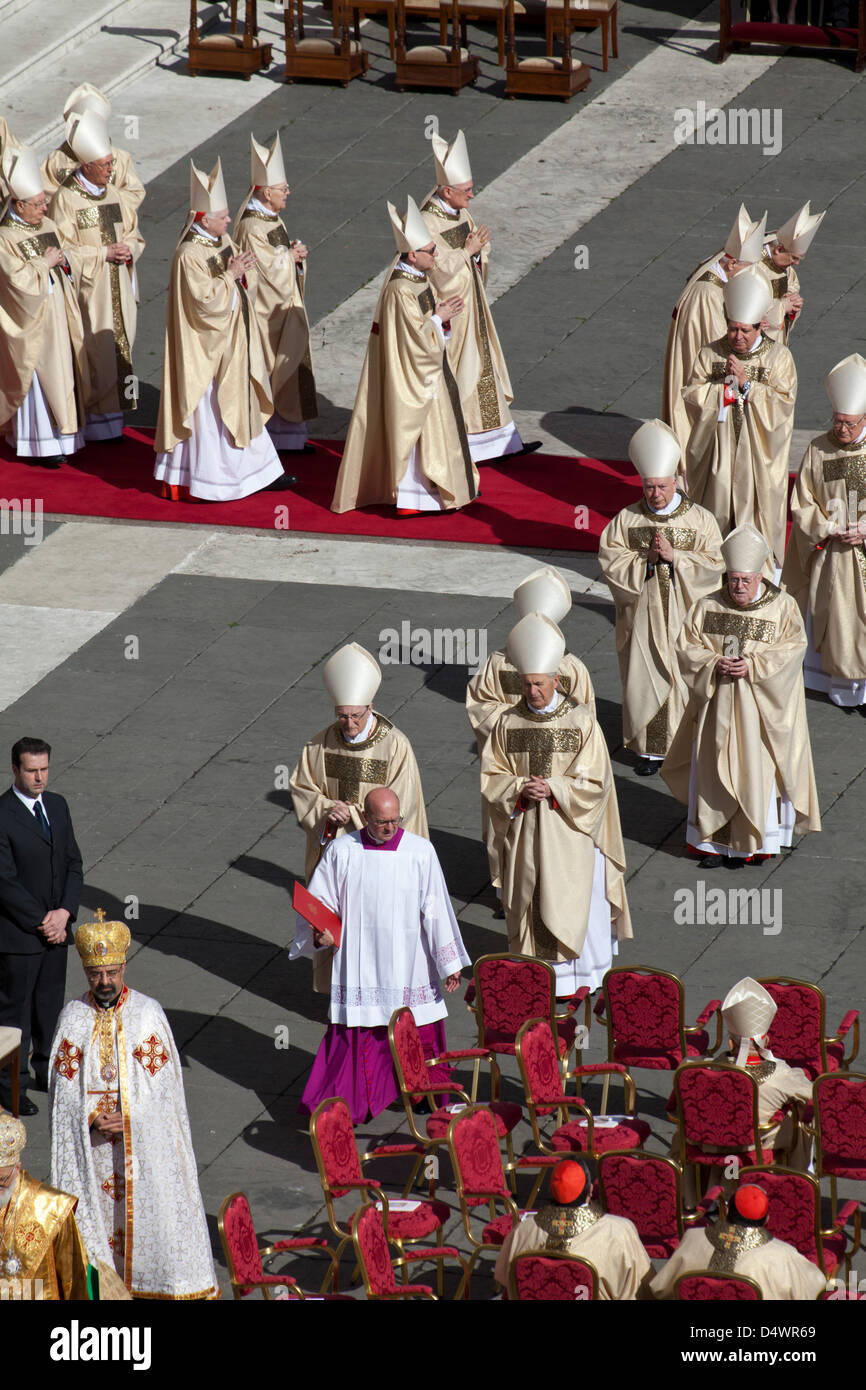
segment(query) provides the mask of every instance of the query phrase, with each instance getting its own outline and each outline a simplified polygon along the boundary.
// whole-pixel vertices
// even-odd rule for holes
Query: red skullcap
[[[735,1207],[737,1212],[748,1220],[758,1221],[763,1219],[768,1214],[769,1202],[766,1192],[756,1185],[749,1184],[738,1188],[735,1194]]]
[[[585,1171],[582,1165],[573,1160],[564,1160],[556,1165],[553,1169],[550,1182],[550,1192],[554,1201],[565,1204],[576,1201],[583,1193],[587,1180]]]

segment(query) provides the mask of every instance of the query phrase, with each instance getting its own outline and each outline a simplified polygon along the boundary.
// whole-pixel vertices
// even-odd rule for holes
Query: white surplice
[[[410,1007],[418,1026],[448,1017],[440,982],[470,964],[436,853],[429,841],[405,830],[396,850],[364,848],[359,830],[331,842],[310,881],[308,890],[341,918],[342,938],[333,960],[329,1017],[331,1024],[368,1028],[387,1025],[395,1009]],[[311,929],[304,919],[298,916],[290,960],[314,951]]]
[[[215,1298],[218,1289],[191,1139],[179,1057],[168,1021],[157,1000],[127,988],[115,1007],[103,1011],[88,994],[67,1004],[60,1015],[50,1061],[51,1184],[79,1198],[76,1218],[89,1260],[113,1266],[133,1296],[167,1299]],[[90,1128],[95,1116],[121,1109],[124,1117],[124,1134],[114,1139]]]

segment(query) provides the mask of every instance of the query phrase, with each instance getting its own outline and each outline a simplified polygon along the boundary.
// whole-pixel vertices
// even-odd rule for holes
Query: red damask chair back
[[[820,1234],[820,1188],[818,1182],[809,1174],[768,1165],[759,1165],[740,1169],[739,1184],[757,1183],[766,1192],[769,1202],[767,1229],[772,1236],[791,1245],[825,1273]]]
[[[701,1301],[705,1300],[722,1301],[761,1301],[763,1297],[760,1287],[754,1280],[746,1276],[734,1274],[718,1275],[709,1273],[687,1273],[679,1277],[674,1286],[674,1298],[683,1301]]]
[[[323,1101],[311,1118],[310,1131],[315,1156],[326,1198],[339,1198],[355,1185],[364,1180],[350,1112],[346,1103],[341,1097]]]
[[[488,1047],[503,1044],[513,1046],[519,1029],[528,1019],[555,1015],[555,974],[548,964],[530,957],[514,956],[502,953],[480,957],[474,966],[479,1033],[478,1046]]]
[[[549,1020],[545,1018],[537,1018],[528,1021],[521,1029],[516,1043],[517,1055],[525,1092],[528,1102],[538,1108],[539,1113],[548,1113],[561,1103],[564,1092],[557,1045],[554,1039]]]
[[[793,1066],[809,1069],[813,1075],[827,1069],[824,1045],[825,1002],[823,993],[816,985],[784,978],[760,980],[779,1007],[769,1030],[769,1046],[774,1055]]]
[[[813,1084],[813,1101],[816,1148],[815,1168],[819,1178],[826,1175],[830,1178],[833,1214],[835,1219],[837,1200],[836,1184],[839,1177],[862,1181],[866,1178],[866,1074],[838,1071],[819,1076]]]
[[[410,1008],[405,1007],[394,1013],[388,1027],[392,1045],[392,1054],[401,1091],[421,1094],[430,1085],[429,1074],[421,1040],[415,1020]]]
[[[592,1264],[573,1255],[560,1252],[528,1252],[517,1255],[511,1263],[509,1278],[509,1298],[513,1300],[534,1301],[592,1301],[598,1298],[598,1273]]]
[[[610,1151],[598,1155],[598,1180],[600,1201],[606,1213],[624,1217],[632,1221],[650,1257],[660,1259],[669,1258],[683,1234],[680,1169],[674,1160],[631,1151]]]
[[[684,1161],[706,1164],[718,1163],[720,1154],[755,1155],[761,1160],[757,1107],[758,1091],[754,1078],[743,1069],[722,1064],[686,1063],[677,1070],[674,1080],[674,1092],[682,1139],[685,1143]]]
[[[505,1199],[510,1198],[504,1176],[496,1123],[490,1110],[483,1107],[470,1107],[457,1114],[449,1127],[449,1148],[459,1195],[469,1206],[478,1205],[494,1194]]]
[[[635,1053],[646,1059],[639,1064],[668,1069],[679,1060],[687,1056],[684,1023],[684,991],[681,981],[670,973],[647,967],[613,967],[605,976],[603,985],[610,1060],[635,1061]]]
[[[256,1285],[261,1283],[264,1273],[257,1239],[249,1205],[245,1194],[238,1192],[228,1197],[224,1203],[220,1216],[220,1233],[233,1291],[235,1297],[244,1297]]]
[[[396,1292],[397,1288],[391,1257],[381,1212],[373,1204],[367,1204],[354,1214],[352,1225],[352,1233],[357,1257],[359,1262],[368,1296],[376,1298],[387,1297]]]

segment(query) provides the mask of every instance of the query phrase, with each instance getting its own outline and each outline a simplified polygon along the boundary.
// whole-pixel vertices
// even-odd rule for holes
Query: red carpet
[[[562,550],[596,551],[599,536],[610,517],[639,494],[640,484],[630,464],[537,453],[510,465],[481,465],[481,498],[465,510],[415,518],[399,518],[391,507],[374,507],[337,516],[329,510],[342,447],[340,442],[318,442],[316,455],[284,456],[285,467],[299,476],[298,488],[284,493],[262,492],[240,501],[227,503],[175,503],[161,499],[153,474],[153,432],[128,428],[123,443],[91,444],[54,472],[17,461],[8,446],[0,444],[0,493],[5,501],[40,498],[46,513],[170,522],[286,529],[291,531],[423,539]]]

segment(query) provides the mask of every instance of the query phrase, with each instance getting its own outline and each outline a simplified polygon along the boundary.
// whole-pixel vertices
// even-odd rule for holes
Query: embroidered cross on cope
[[[844,481],[846,489],[846,499],[849,503],[849,512],[855,513],[850,520],[850,525],[855,526],[860,515],[860,504],[866,497],[866,452],[843,458],[833,458],[825,460],[823,466],[824,482]]]
[[[117,373],[118,410],[132,410],[137,408],[138,400],[137,383],[132,371],[131,348],[123,315],[120,281],[120,273],[130,274],[126,264],[109,263],[107,267],[110,279],[112,315]],[[97,227],[103,246],[109,246],[122,239],[123,214],[119,202],[107,201],[78,210],[75,223],[80,230]]]
[[[530,762],[530,776],[548,777],[553,773],[553,753],[578,753],[582,745],[582,737],[579,731],[570,729],[530,728],[508,729],[506,747],[509,754],[528,754]]]
[[[338,785],[338,799],[350,805],[359,804],[361,782],[381,787],[387,783],[388,765],[385,760],[359,757],[327,751],[325,755],[325,771],[327,779],[336,781]]]

